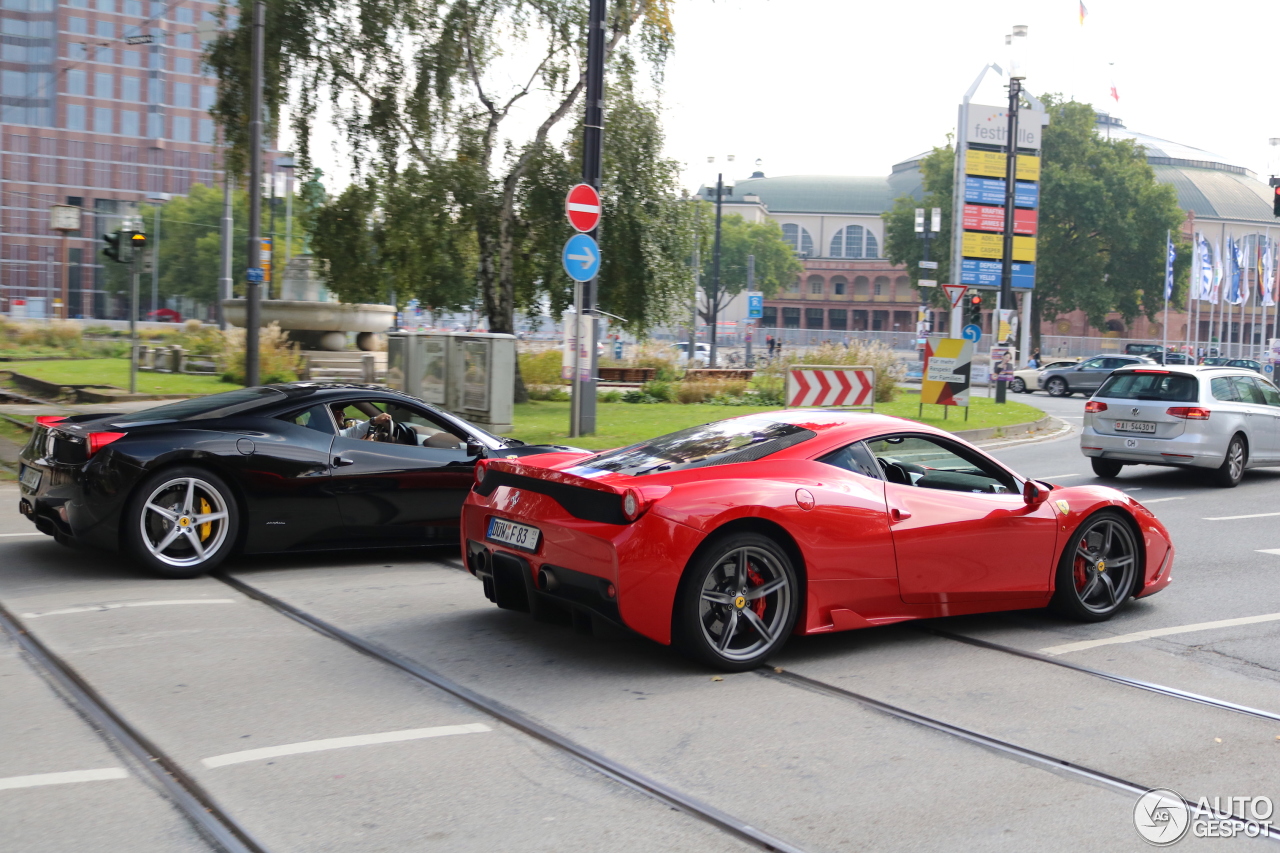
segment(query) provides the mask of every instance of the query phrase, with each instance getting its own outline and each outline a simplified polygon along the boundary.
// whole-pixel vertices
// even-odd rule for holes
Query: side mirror
[[[1048,489],[1044,485],[1032,480],[1026,480],[1024,484],[1022,492],[1025,503],[1030,506],[1034,506],[1038,505],[1046,500],[1048,496]]]
[[[468,456],[479,458],[485,458],[487,454],[487,449],[485,445],[476,439],[472,438],[467,440],[465,451]]]

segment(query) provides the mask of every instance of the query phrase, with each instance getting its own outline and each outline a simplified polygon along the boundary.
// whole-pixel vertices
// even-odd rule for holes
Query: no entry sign
[[[586,184],[578,184],[571,188],[566,197],[566,214],[570,223],[577,231],[585,233],[597,229],[601,216],[601,207],[599,195],[595,188]]]

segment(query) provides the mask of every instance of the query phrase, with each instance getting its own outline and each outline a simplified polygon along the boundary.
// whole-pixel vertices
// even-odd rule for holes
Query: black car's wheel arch
[[[1146,544],[1141,527],[1136,518],[1124,507],[1112,504],[1098,508],[1082,518],[1063,539],[1061,547],[1055,556],[1051,572],[1051,593],[1056,593],[1057,570],[1066,548],[1068,548],[1081,528],[1100,514],[1110,510],[1110,514],[1118,515],[1130,529],[1134,536],[1137,553],[1137,564],[1132,588],[1127,597],[1137,596],[1145,584],[1147,564]]]
[[[121,504],[122,509],[129,507],[143,484],[155,474],[177,467],[195,467],[205,469],[218,476],[232,490],[232,497],[242,518],[246,518],[249,504],[238,476],[229,466],[222,464],[220,458],[203,452],[177,451],[160,458],[155,463],[144,467]],[[232,544],[231,555],[243,553],[247,534],[248,524],[241,523]],[[122,519],[118,535],[118,549],[125,551],[126,520]]]
[[[807,574],[806,565],[801,551],[793,536],[781,525],[771,520],[755,516],[739,518],[728,522],[710,531],[702,540],[686,562],[672,604],[672,620],[674,625],[677,610],[692,569],[706,550],[714,546],[724,538],[735,533],[752,533],[769,538],[780,547],[791,561],[797,577],[797,627],[806,624],[807,597]]]

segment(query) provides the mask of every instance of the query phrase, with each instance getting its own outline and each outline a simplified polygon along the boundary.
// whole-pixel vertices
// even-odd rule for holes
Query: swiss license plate
[[[42,477],[43,472],[38,469],[23,465],[20,475],[20,484],[29,490],[34,491],[38,490]]]
[[[540,538],[540,531],[535,527],[510,521],[502,518],[492,517],[489,522],[486,538],[491,541],[497,542],[521,550],[532,552],[536,552]]]
[[[1117,431],[1147,433],[1156,433],[1156,424],[1151,422],[1127,421],[1114,421],[1114,427]]]

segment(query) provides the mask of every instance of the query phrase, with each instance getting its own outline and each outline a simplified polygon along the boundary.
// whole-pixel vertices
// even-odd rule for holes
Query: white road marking
[[[189,599],[185,600],[162,600],[77,607],[68,608],[40,613],[31,612],[19,614],[24,618],[38,618],[46,616],[103,611],[122,608],[200,604],[233,604],[237,602],[232,599]]]
[[[1219,517],[1207,517],[1202,520],[1232,520],[1280,516],[1280,512],[1271,512],[1269,513],[1263,513],[1239,515]]]
[[[0,790],[24,788],[82,782],[112,780],[128,778],[129,774],[124,768],[106,768],[102,769],[71,771],[0,778]]]
[[[1280,620],[1280,612],[1255,616],[1244,617],[1143,631],[1095,640],[1084,641],[1043,648],[1039,650],[1041,654],[1054,655],[1108,645],[1135,642],[1162,636]]]
[[[30,532],[26,533],[6,533],[0,534],[0,537],[9,538],[46,536],[46,534],[38,532]]]
[[[1031,478],[1033,479],[1042,480],[1048,480],[1061,479],[1084,476],[1082,473],[1070,473],[1069,474],[1049,475]]]
[[[212,768],[276,757],[360,746],[491,731],[489,725],[474,723],[389,732],[327,739],[289,744],[226,754],[203,759],[202,763],[208,768]]]
[[[1145,499],[1141,502],[1145,505],[1152,503],[1179,500],[1185,499],[1185,496],[1177,496],[1173,497],[1167,497],[1151,499]]]
[[[1257,549],[1257,552],[1275,555],[1280,555],[1280,549]]]

